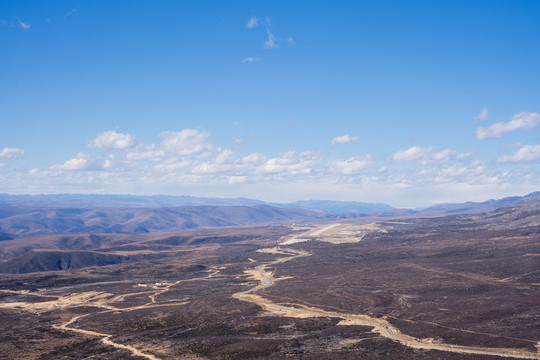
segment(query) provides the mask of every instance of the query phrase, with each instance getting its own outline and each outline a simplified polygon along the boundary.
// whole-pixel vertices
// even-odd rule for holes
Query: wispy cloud
[[[24,150],[19,148],[13,148],[5,147],[0,153],[0,158],[8,159],[9,158],[20,158],[24,156]]]
[[[540,122],[540,114],[533,112],[522,112],[513,116],[511,120],[506,123],[502,122],[498,122],[488,127],[478,127],[476,133],[476,139],[482,140],[487,139],[496,138],[500,138],[506,133],[521,129],[530,129],[536,127]]]
[[[279,48],[279,46],[276,42],[275,37],[271,30],[267,26],[266,30],[268,38],[266,39],[268,40],[264,43],[264,47],[267,49],[272,49]]]
[[[77,8],[73,8],[64,15],[64,19],[67,19],[78,14],[78,12]]]
[[[336,137],[332,139],[330,143],[331,145],[347,143],[354,142],[358,140],[360,138],[357,136],[351,136],[347,134],[345,135]]]
[[[488,119],[489,115],[487,108],[484,107],[480,112],[479,114],[474,117],[474,119],[473,123],[477,123]]]
[[[501,163],[514,162],[514,163],[519,162],[527,162],[540,161],[540,145],[524,145],[513,154],[511,155],[507,154],[502,156],[497,159],[497,162]]]
[[[246,57],[248,58],[244,58],[241,62],[243,63],[247,63],[258,62],[259,60],[258,58],[254,57]]]
[[[288,37],[287,39],[287,43],[289,46],[293,46],[297,43],[295,41],[292,37]]]
[[[397,162],[414,162],[420,165],[435,164],[439,164],[447,162],[451,160],[461,160],[469,157],[473,155],[471,152],[467,153],[458,153],[456,150],[448,148],[441,150],[437,150],[432,147],[423,148],[415,146],[405,150],[398,151],[390,157],[390,160]]]
[[[347,159],[336,159],[329,162],[328,167],[331,173],[337,174],[350,175],[358,173],[372,163],[372,159],[370,155],[363,157],[351,157]]]
[[[259,24],[259,19],[255,17],[251,17],[249,21],[247,22],[246,27],[250,29],[257,27]]]
[[[24,30],[30,30],[31,26],[30,24],[26,23],[25,23],[19,19],[18,22],[19,26]]]

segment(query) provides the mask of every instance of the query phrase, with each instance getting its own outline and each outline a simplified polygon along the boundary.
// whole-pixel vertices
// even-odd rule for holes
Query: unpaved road
[[[333,312],[313,307],[309,307],[299,304],[292,304],[295,306],[289,306],[276,304],[254,293],[273,284],[272,278],[264,270],[266,267],[294,259],[303,256],[309,256],[306,252],[290,249],[280,251],[290,253],[291,257],[281,258],[273,262],[261,265],[256,268],[262,276],[261,284],[245,291],[233,294],[233,297],[240,300],[254,303],[271,312],[282,316],[297,317],[333,317],[342,319],[339,325],[350,325],[369,326],[373,327],[373,331],[385,337],[398,342],[409,347],[458,353],[469,354],[487,355],[516,358],[521,359],[540,359],[535,353],[518,349],[488,348],[455,345],[440,343],[435,343],[429,340],[419,339],[403,334],[399,330],[384,319],[373,318],[366,315]],[[328,226],[321,230],[328,230],[333,227]]]
[[[82,317],[89,316],[87,315],[80,315],[71,319],[67,322],[61,325],[52,326],[58,329],[71,331],[83,334],[92,336],[101,337],[101,341],[105,344],[116,348],[130,351],[133,355],[146,358],[152,360],[160,360],[160,359],[150,354],[145,353],[134,347],[129,345],[125,345],[111,341],[110,339],[113,335],[102,333],[70,327],[70,325]]]

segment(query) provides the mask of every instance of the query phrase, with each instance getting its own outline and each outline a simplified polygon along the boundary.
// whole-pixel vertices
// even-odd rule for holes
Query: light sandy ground
[[[307,242],[313,239],[303,238],[296,238],[296,237],[289,240],[283,242],[279,244],[280,246],[283,245],[283,246],[290,245],[297,243]]]
[[[373,232],[386,232],[386,230],[377,223],[365,224],[361,225],[336,223],[336,224],[321,226],[314,229],[310,229],[303,233],[280,243],[279,246],[285,246],[317,239],[316,240],[337,244],[360,242],[366,234]]]
[[[98,304],[102,305],[104,300],[111,297],[112,294],[102,292],[90,291],[88,292],[72,294],[67,294],[59,296],[55,296],[55,300],[40,302],[14,302],[0,303],[0,308],[12,308],[21,309],[32,312],[37,313],[59,309],[63,309],[71,307],[80,306],[91,304],[94,306]],[[39,294],[34,295],[43,296]]]
[[[309,234],[312,236],[318,236],[323,233],[336,227],[343,225],[338,223],[339,224],[333,224],[320,228],[318,228],[314,231]]]

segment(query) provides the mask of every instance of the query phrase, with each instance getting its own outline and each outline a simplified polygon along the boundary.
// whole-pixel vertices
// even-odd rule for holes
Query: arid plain
[[[159,235],[67,235],[47,237],[50,249],[35,249],[2,263],[4,274],[0,275],[1,359],[74,359],[89,358],[112,359],[136,358],[157,359],[264,359],[268,358],[335,359],[537,359],[540,333],[540,200],[531,200],[482,214],[448,216],[429,219],[402,219],[362,225],[350,219],[342,222],[211,229]],[[18,253],[15,244],[28,247],[37,240],[12,239],[1,242],[3,252]],[[52,259],[65,268],[67,260],[73,262],[68,270],[31,272],[25,270],[49,266]],[[57,249],[60,244],[71,243],[84,250]],[[114,261],[110,265],[85,267],[97,261]]]

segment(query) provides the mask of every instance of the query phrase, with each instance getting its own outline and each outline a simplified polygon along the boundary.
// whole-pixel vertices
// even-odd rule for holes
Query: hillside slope
[[[100,209],[86,208],[44,208],[5,206],[0,209],[0,227],[7,237],[25,237],[58,234],[87,233],[127,233],[132,234],[181,232],[190,229],[206,228],[230,226],[241,226],[271,224],[288,224],[296,222],[307,222],[331,220],[333,216],[319,212],[300,209],[285,209],[264,205],[258,206],[187,206],[168,208],[104,208]]]
[[[0,264],[0,273],[9,273],[13,274],[46,271],[77,269],[92,266],[101,266],[121,263],[130,260],[130,257],[118,255],[87,251],[72,251],[50,250],[32,250],[20,256]]]

